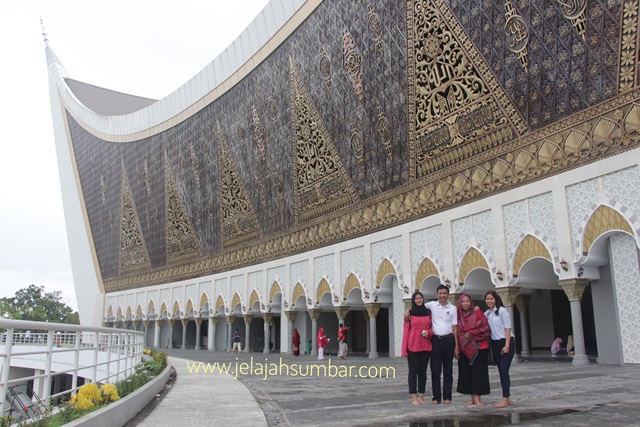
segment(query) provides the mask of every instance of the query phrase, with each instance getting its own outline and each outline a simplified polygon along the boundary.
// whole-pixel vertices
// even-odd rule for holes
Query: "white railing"
[[[7,393],[10,387],[27,384],[30,380],[34,382],[33,390],[39,389],[38,394],[41,400],[46,402],[50,399],[61,397],[66,394],[74,394],[78,388],[78,377],[96,383],[106,383],[119,381],[130,375],[142,360],[144,337],[142,332],[121,329],[90,327],[75,325],[2,319],[0,323],[3,332],[0,337],[0,360],[2,361],[0,379],[0,398],[2,402],[0,414],[4,414]],[[52,378],[66,373],[72,377],[71,387],[51,394]],[[24,376],[25,369],[34,369],[34,375]]]

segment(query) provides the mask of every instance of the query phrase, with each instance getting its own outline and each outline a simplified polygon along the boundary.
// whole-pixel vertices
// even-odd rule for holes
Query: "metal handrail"
[[[122,329],[93,327],[55,323],[0,319],[0,327],[7,330],[0,334],[0,359],[1,363],[0,390],[2,400],[0,415],[4,414],[8,387],[20,384],[25,384],[31,380],[38,382],[44,401],[67,394],[75,394],[78,388],[78,378],[81,371],[86,379],[95,383],[115,382],[125,378],[134,372],[134,368],[142,361],[145,333]],[[11,358],[20,358],[21,366],[32,362],[35,371],[33,375],[10,379]],[[67,374],[72,376],[72,388],[51,395],[52,376]],[[44,361],[44,369],[35,368],[42,365]],[[31,330],[47,332],[32,333]],[[54,364],[59,368],[51,369]],[[20,330],[26,332],[14,332]]]

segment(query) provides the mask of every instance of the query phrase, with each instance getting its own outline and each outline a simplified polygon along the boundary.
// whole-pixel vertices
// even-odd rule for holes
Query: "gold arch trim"
[[[415,288],[416,290],[420,288],[421,285],[426,278],[430,276],[434,276],[439,277],[439,273],[434,263],[429,259],[425,257],[418,268],[416,275]]]
[[[222,307],[224,306],[224,300],[221,295],[219,295],[216,301],[216,305],[215,308],[216,312]]]
[[[634,235],[633,231],[628,221],[618,212],[609,206],[600,205],[589,219],[585,228],[583,240],[583,255],[587,255],[596,239],[605,232],[614,230],[618,230],[629,233],[632,237]]]
[[[127,318],[131,316],[133,311],[130,305],[127,309]]]
[[[541,240],[531,235],[527,235],[520,243],[516,249],[514,257],[513,272],[513,276],[517,277],[523,265],[529,260],[533,258],[544,258],[552,262],[551,255]]]
[[[194,306],[193,307],[193,303],[191,299],[190,298],[187,302],[185,313],[188,314],[190,310],[193,310]]]
[[[395,268],[391,262],[386,258],[382,262],[378,270],[377,280],[376,283],[376,288],[379,289],[381,285],[383,280],[387,275],[392,274],[398,276],[397,272]]]
[[[259,302],[260,299],[258,293],[254,289],[252,293],[250,296],[249,305],[249,310],[251,310],[256,302]]]
[[[118,308],[117,317],[122,317],[123,315],[122,308],[120,307]]]
[[[134,317],[138,318],[143,312],[143,309],[141,305],[138,305],[138,307],[136,311],[136,316]]]
[[[297,283],[294,288],[291,302],[294,306],[296,302],[299,297],[305,295],[305,293],[304,289],[300,283]]]
[[[113,315],[113,307],[110,305],[108,309],[108,313],[107,315],[108,317],[112,317]]]
[[[164,316],[163,315],[167,314],[168,311],[166,303],[163,303],[161,306],[160,313],[160,317]]]
[[[155,309],[155,304],[153,300],[152,299],[149,303],[148,307],[147,314],[151,314]]]
[[[326,293],[331,293],[331,289],[326,279],[323,278],[320,282],[320,283],[317,290],[316,298],[316,302],[320,302],[322,296]]]
[[[352,273],[353,274],[350,274],[345,283],[344,293],[343,294],[343,298],[346,299],[349,294],[352,290],[356,288],[360,289],[361,287],[360,283],[356,276]]]
[[[488,265],[483,255],[477,249],[472,247],[468,250],[464,256],[460,266],[460,279],[459,283],[463,284],[467,276],[473,269],[478,268],[484,268],[489,270]]]
[[[230,309],[232,310],[239,304],[241,304],[241,299],[238,293],[235,293],[233,297]]]
[[[205,304],[208,304],[209,300],[207,294],[205,293],[202,294],[200,301],[200,310],[202,310]],[[209,307],[210,309],[210,306]]]
[[[178,301],[174,302],[172,313],[174,315],[179,314],[180,310],[180,306]]]
[[[277,293],[282,293],[281,288],[277,281],[274,281],[274,282],[272,285],[269,300],[269,302],[272,302]]]

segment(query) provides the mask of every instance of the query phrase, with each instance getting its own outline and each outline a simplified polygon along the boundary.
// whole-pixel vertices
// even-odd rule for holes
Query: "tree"
[[[8,297],[0,298],[0,312],[3,317],[18,320],[24,320],[56,323],[79,324],[79,320],[78,313],[62,301],[61,291],[45,292],[44,286],[37,286],[32,284],[28,288],[24,288],[17,291],[13,297]]]

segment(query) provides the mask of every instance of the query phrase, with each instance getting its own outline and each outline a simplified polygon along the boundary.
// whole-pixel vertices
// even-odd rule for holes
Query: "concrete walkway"
[[[565,426],[603,425],[610,426],[639,426],[637,391],[640,387],[640,365],[613,366],[593,364],[586,366],[574,366],[566,362],[522,362],[511,367],[512,389],[512,407],[497,409],[491,405],[501,399],[501,390],[496,366],[490,366],[491,394],[482,398],[486,407],[467,406],[468,397],[455,393],[458,366],[454,361],[454,392],[452,405],[427,405],[416,408],[410,405],[406,382],[407,368],[404,358],[383,358],[370,360],[362,357],[351,357],[343,362],[334,357],[321,362],[307,356],[294,357],[285,355],[254,353],[235,355],[217,352],[172,349],[166,350],[178,372],[175,386],[141,426],[205,425],[288,426],[340,426],[363,425],[404,427],[434,423],[438,425],[464,425],[485,426],[515,424],[534,426],[560,425]],[[203,366],[215,363],[229,363],[229,374],[203,373]],[[202,362],[198,373],[187,368],[187,359]],[[426,399],[430,398],[430,372],[428,374]],[[235,374],[240,368],[244,371],[234,379]]]
[[[147,418],[137,425],[141,427],[214,426],[244,425],[249,426],[264,426],[268,425],[262,410],[247,388],[229,374],[213,373],[205,373],[201,370],[196,374],[193,365],[188,365],[188,360],[175,357],[169,357],[169,363],[176,369],[176,380],[169,394],[164,398]],[[189,366],[192,368],[190,373]]]

